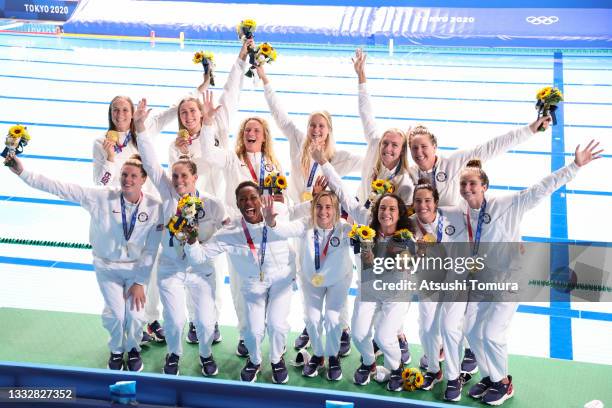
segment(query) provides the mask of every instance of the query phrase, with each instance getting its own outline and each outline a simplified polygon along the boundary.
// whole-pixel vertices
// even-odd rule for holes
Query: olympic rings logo
[[[530,17],[526,17],[526,21],[531,24],[536,25],[550,25],[555,23],[559,21],[559,18],[556,16],[538,16],[540,17],[532,16],[528,16]]]

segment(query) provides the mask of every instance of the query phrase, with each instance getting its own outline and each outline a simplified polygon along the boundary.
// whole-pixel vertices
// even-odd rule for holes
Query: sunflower
[[[287,188],[287,181],[285,177],[286,176],[280,175],[276,178],[276,187],[280,188],[278,189],[283,189]]]
[[[255,21],[251,19],[244,19],[246,20],[242,20],[240,25],[244,27],[249,27],[247,28],[253,29],[257,26]]]
[[[272,183],[272,176],[269,175],[265,177],[264,182],[264,187],[270,187]]]
[[[184,218],[179,225],[178,221],[178,217],[177,216],[173,216],[169,221],[167,225],[166,226],[169,230],[171,234],[176,234],[182,231],[182,230],[186,223],[186,221]]]
[[[411,368],[405,368],[402,372],[402,378],[405,382],[407,380],[410,375],[412,371]]]
[[[270,56],[273,49],[271,45],[269,43],[265,42],[266,43],[262,43],[259,47],[259,51],[264,55],[269,57]]]
[[[544,87],[537,92],[536,97],[538,100],[542,100],[543,99],[545,94],[551,90],[551,87]]]
[[[272,49],[272,51],[270,55],[269,54],[269,58],[272,60],[270,61],[276,61],[277,57],[277,53],[276,49]]]
[[[399,229],[401,230],[397,230],[394,234],[394,237],[400,240],[406,240],[413,239],[413,234],[407,229]]]
[[[367,226],[362,226],[358,227],[357,232],[359,236],[362,241],[371,241],[375,236],[375,231],[369,227]]]
[[[204,52],[203,54],[203,58],[209,60],[210,62],[214,62],[214,54],[211,52]]]
[[[382,191],[380,190],[384,189],[385,181],[380,179],[375,179],[377,180],[372,181],[371,185],[372,189],[376,190],[377,191]]]
[[[348,234],[349,239],[350,238],[354,238],[356,236],[358,228],[359,227],[358,224],[353,224],[351,229]]]
[[[385,185],[385,189],[387,193],[392,194],[395,190],[395,188],[393,184],[389,182],[386,182]]]
[[[27,131],[27,127],[20,125],[15,125],[9,128],[9,135],[14,138],[22,138],[26,140],[30,140],[30,136]]]
[[[201,63],[204,57],[204,53],[201,51],[197,51],[194,55],[192,60],[194,64],[198,64]]]
[[[418,372],[415,374],[414,384],[417,388],[421,388],[424,382],[424,378],[422,374]]]

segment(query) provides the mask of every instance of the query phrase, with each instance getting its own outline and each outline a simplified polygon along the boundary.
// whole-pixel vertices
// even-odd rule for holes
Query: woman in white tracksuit
[[[246,322],[245,342],[249,352],[247,363],[241,371],[240,380],[253,383],[261,369],[262,359],[262,343],[265,335],[266,327],[270,338],[270,360],[272,368],[272,379],[274,383],[287,383],[288,373],[283,357],[289,325],[287,321],[290,307],[295,271],[292,265],[296,260],[286,238],[276,234],[274,228],[267,225],[262,215],[262,196],[258,185],[252,181],[243,181],[235,190],[237,205],[242,215],[227,226],[219,231],[207,242],[202,245],[198,241],[191,239],[185,249],[188,261],[195,267],[222,253],[227,253],[235,262],[240,281],[240,289],[244,298]],[[264,196],[267,201],[270,209],[274,202],[271,196]]]
[[[263,66],[259,66],[257,71],[264,84],[264,94],[271,113],[277,125],[289,141],[291,161],[291,181],[289,185],[289,196],[296,203],[311,200],[313,189],[317,176],[323,174],[316,162],[312,161],[310,155],[310,145],[320,146],[324,149],[326,161],[329,161],[339,175],[344,176],[354,171],[361,170],[363,158],[347,151],[335,150],[331,115],[325,111],[316,111],[310,114],[308,121],[306,134],[300,130],[289,117],[278,100],[265,73]]]
[[[434,243],[442,243],[455,242],[460,235],[456,233],[454,225],[461,221],[461,209],[457,207],[438,207],[439,199],[438,193],[428,179],[421,179],[415,186],[413,204],[415,213],[410,217],[411,227],[417,242]],[[424,352],[428,357],[426,371],[421,389],[427,391],[432,389],[434,385],[442,380],[442,371],[440,365],[439,352],[443,343],[443,339],[440,332],[440,322],[445,304],[450,300],[441,297],[441,292],[432,292],[419,293],[419,333]],[[444,341],[444,348],[449,356],[447,363],[447,373],[452,373],[450,379],[455,379],[459,377],[462,330],[460,336],[451,347]],[[434,245],[433,247],[429,247],[433,254],[428,252],[426,256],[439,257],[445,258],[446,247]],[[439,275],[442,271],[434,271],[438,274],[432,278],[437,281],[445,277]],[[457,396],[449,394],[448,400],[458,401]],[[454,363],[454,367],[448,367],[448,365]],[[428,279],[429,275],[422,278]],[[456,354],[456,358],[451,357]]]
[[[108,369],[121,370],[124,366],[124,353],[128,352],[126,369],[130,371],[142,371],[143,365],[140,355],[140,343],[145,322],[144,307],[146,301],[145,290],[157,252],[161,236],[162,215],[160,202],[152,196],[141,191],[147,177],[140,161],[136,158],[127,159],[121,168],[119,176],[121,187],[83,187],[75,184],[59,182],[23,169],[21,161],[15,157],[15,165],[10,169],[15,173],[29,186],[58,196],[63,199],[79,203],[91,215],[90,236],[96,276],[105,304],[102,321],[110,336],[109,347],[111,353],[108,363]]]
[[[354,60],[354,67],[358,76],[359,90],[359,111],[367,146],[367,150],[362,169],[362,178],[357,197],[360,201],[365,203],[371,190],[371,182],[376,179],[384,179],[390,181],[395,187],[395,193],[401,197],[407,205],[412,204],[414,184],[409,172],[407,136],[404,131],[392,127],[381,134],[377,129],[369,97],[365,89],[366,78],[365,71],[365,54],[358,48]]]
[[[227,147],[218,146],[215,142],[214,132],[209,132],[207,137],[203,137],[201,141],[201,160],[206,162],[219,173],[223,174],[226,184],[225,203],[228,213],[232,218],[237,217],[240,213],[236,204],[234,189],[240,183],[247,180],[253,181],[263,188],[265,178],[273,173],[284,174],[280,165],[274,153],[272,139],[267,122],[262,117],[250,117],[242,121],[236,140],[236,150],[231,150]],[[244,345],[245,330],[246,326],[238,275],[235,265],[231,257],[228,259],[230,279],[230,288],[238,321],[239,337],[239,343],[236,350],[237,355],[244,357],[248,356],[248,351]],[[287,208],[282,213],[286,216]]]
[[[120,171],[124,162],[134,154],[138,154],[138,145],[133,121],[134,105],[131,99],[126,96],[115,96],[109,105],[108,114],[108,131],[117,132],[118,139],[114,141],[106,137],[95,139],[93,146],[93,176],[94,184],[100,186],[120,186]],[[156,279],[157,265],[154,265],[150,282],[147,288],[147,302],[145,308],[145,314],[148,324],[149,333],[157,342],[163,342],[165,338],[163,329],[159,323],[160,314],[159,307],[159,294]],[[157,134],[172,122],[176,116],[178,104],[174,104],[167,109],[147,119],[146,128],[153,134]],[[159,194],[148,178],[143,189],[150,194],[159,199]],[[196,98],[207,86],[207,78],[189,95]]]
[[[296,203],[307,201],[312,198],[318,176],[322,175],[321,169],[315,161],[310,158],[310,145],[320,146],[324,149],[326,161],[328,160],[340,176],[344,176],[352,172],[360,170],[363,162],[363,158],[347,151],[336,150],[333,135],[332,116],[326,111],[315,111],[309,115],[306,132],[301,131],[289,117],[279,101],[273,89],[262,65],[258,67],[257,71],[264,84],[264,95],[272,115],[277,125],[289,141],[290,155],[292,159],[289,188],[289,196]],[[342,351],[344,357],[350,353],[350,338],[348,334],[348,318],[345,306],[341,317],[346,330],[343,334],[343,340],[346,345]],[[306,328],[301,335],[303,345],[309,344]]]
[[[197,165],[198,175],[197,188],[218,198],[222,198],[228,188],[231,195],[236,184],[227,181],[227,175],[220,171],[219,167],[211,164],[208,153],[210,148],[223,149],[227,148],[229,143],[230,123],[238,108],[244,73],[248,67],[246,62],[247,46],[252,44],[252,39],[244,43],[237,58],[230,71],[219,101],[220,104],[215,116],[213,125],[215,129],[210,145],[204,146],[202,119],[202,103],[198,97],[189,97],[184,99],[179,103],[177,111],[179,131],[175,141],[169,145],[169,164],[173,165],[182,156],[186,156]],[[189,317],[189,330],[186,338],[189,343],[197,343],[198,339],[195,330],[193,304],[188,296],[187,301]],[[225,264],[220,258],[214,262],[217,275],[217,281],[222,283],[224,278]],[[216,319],[218,323],[221,300],[221,296],[216,296]],[[216,342],[221,341],[221,336],[216,325]],[[184,131],[188,131],[188,137],[183,136]],[[217,288],[217,294],[222,286],[220,284]]]
[[[362,363],[355,373],[354,382],[359,385],[367,385],[376,371],[375,355],[372,342],[373,336],[384,355],[384,365],[391,372],[386,388],[391,391],[401,391],[403,384],[401,375],[403,367],[401,360],[401,352],[397,339],[397,335],[402,319],[408,309],[409,302],[362,301],[360,293],[355,300],[351,325],[353,341],[362,357]],[[385,242],[391,239],[396,230],[408,227],[408,219],[407,208],[401,199],[393,194],[383,194],[370,209],[366,208],[350,195],[342,184],[341,179],[329,162],[326,161],[322,151],[315,148],[312,153],[314,158],[319,164],[332,190],[336,192],[341,204],[358,224],[370,225],[374,228],[379,242]],[[374,319],[376,312],[380,313],[378,319]],[[355,260],[360,263],[360,257]],[[374,337],[371,329],[375,330]]]
[[[476,159],[461,173],[460,192],[465,201],[463,205],[466,234],[477,255],[480,243],[507,243],[502,247],[492,247],[493,253],[487,253],[486,269],[489,275],[495,277],[506,277],[519,271],[520,266],[517,261],[520,256],[518,249],[514,248],[515,252],[509,253],[509,243],[520,242],[520,225],[525,212],[535,207],[556,190],[573,179],[580,168],[598,158],[603,150],[595,151],[599,143],[592,141],[581,151],[576,148],[574,161],[544,178],[538,183],[529,188],[513,194],[491,197],[485,194],[489,184],[488,178]],[[478,398],[490,405],[500,405],[514,394],[512,378],[508,373],[508,362],[507,343],[509,326],[518,304],[514,301],[498,302],[488,300],[482,301],[482,294],[471,292],[465,318],[465,334],[477,358],[482,380],[468,391],[471,397]]]
[[[340,318],[340,312],[348,297],[348,290],[351,284],[353,263],[352,262],[350,240],[347,235],[351,230],[351,225],[341,218],[339,200],[333,192],[324,191],[315,195],[312,201],[311,216],[286,224],[277,224],[276,232],[287,237],[299,238],[301,264],[299,276],[303,293],[307,332],[309,333],[314,355],[304,364],[303,375],[309,377],[316,377],[320,368],[324,367],[325,357],[328,356],[327,380],[338,381],[343,378],[339,358],[340,340],[343,328]],[[325,346],[323,342],[323,327],[326,333]],[[325,312],[323,313],[323,302],[325,302]]]
[[[361,49],[357,49],[353,61],[355,71],[358,77],[359,97],[358,104],[360,117],[362,124],[367,145],[367,150],[362,169],[362,177],[357,197],[360,201],[369,205],[368,199],[371,189],[371,182],[376,179],[385,179],[391,181],[395,189],[395,193],[403,199],[406,205],[412,204],[414,184],[409,172],[407,135],[402,130],[395,128],[388,129],[381,135],[378,130],[374,118],[372,107],[365,86],[367,80],[365,72],[365,64],[366,56]],[[407,364],[411,359],[407,341],[402,327],[398,335],[398,340],[402,354],[402,361]]]
[[[182,345],[181,338],[185,324],[186,292],[188,291],[194,306],[196,331],[199,339],[199,353],[203,376],[213,376],[219,372],[213,357],[211,348],[214,334],[215,319],[215,292],[216,282],[213,264],[207,263],[191,268],[185,259],[184,242],[171,235],[168,229],[164,229],[162,240],[162,248],[158,268],[158,284],[162,303],[164,307],[163,313],[168,352],[163,370],[165,374],[179,375],[179,360],[182,353]],[[140,143],[139,144],[144,166],[162,198],[164,219],[168,222],[176,213],[178,201],[186,194],[200,197],[203,202],[203,214],[198,214],[199,230],[199,239],[205,242],[221,225],[224,218],[223,206],[217,199],[197,190],[197,165],[187,159],[177,161],[171,168],[171,178],[165,173],[156,156],[153,144],[144,124],[147,116],[146,102],[143,98],[139,103],[134,119]]]

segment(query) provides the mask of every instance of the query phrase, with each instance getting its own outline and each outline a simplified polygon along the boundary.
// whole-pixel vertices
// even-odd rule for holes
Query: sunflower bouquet
[[[276,60],[277,56],[277,51],[269,43],[265,42],[257,47],[254,51],[255,57],[250,68],[245,75],[248,77],[253,77],[255,69],[260,66],[266,63],[270,63]]]
[[[176,213],[171,218],[166,226],[169,230],[171,237],[170,246],[173,246],[173,238],[177,238],[180,242],[184,242],[188,237],[184,230],[185,226],[193,227],[198,224],[198,220],[204,217],[203,202],[199,197],[194,197],[188,194],[186,194],[178,201]],[[197,232],[192,232],[192,234],[197,234]]]
[[[535,106],[538,113],[538,118],[549,115],[552,117],[552,124],[556,126],[557,122],[555,112],[559,103],[563,100],[563,96],[558,88],[550,87],[544,87],[537,92],[536,97],[537,101]],[[537,129],[540,131],[544,131],[544,127],[542,125]]]
[[[275,195],[282,194],[287,188],[287,180],[285,176],[277,172],[268,174],[264,180],[263,190],[268,190],[270,194]]]
[[[403,387],[404,389],[411,392],[417,389],[421,388],[424,382],[424,377],[418,369],[412,368],[407,368],[402,371]]]
[[[5,140],[5,147],[0,156],[5,158],[4,162],[5,166],[12,166],[13,161],[13,157],[23,152],[23,147],[27,145],[31,138],[27,130],[27,127],[20,125],[15,125],[10,127]]]
[[[401,242],[408,241],[415,241],[414,237],[412,233],[409,229],[403,228],[405,229],[400,229],[395,232],[393,238],[397,241],[403,241]]]
[[[374,179],[371,184],[371,191],[368,197],[368,201],[366,203],[366,208],[368,208],[382,195],[386,193],[394,193],[395,189],[394,185],[390,181],[381,179]]]
[[[213,71],[215,67],[214,60],[214,54],[211,52],[201,51],[197,51],[194,55],[192,60],[194,64],[199,64],[201,63],[204,69],[204,74],[209,74],[210,78],[210,85],[215,86]]]
[[[257,25],[255,21],[251,19],[244,19],[236,26],[236,30],[239,38],[243,43],[250,39],[254,38],[254,33],[256,30]],[[249,45],[248,51],[249,59],[249,63],[253,66],[256,62],[256,51]]]
[[[366,244],[367,247],[372,247],[376,233],[373,229],[366,225],[357,224],[353,224],[352,229],[348,232],[348,236],[350,239],[354,249],[354,253],[356,254],[360,253],[362,244]]]

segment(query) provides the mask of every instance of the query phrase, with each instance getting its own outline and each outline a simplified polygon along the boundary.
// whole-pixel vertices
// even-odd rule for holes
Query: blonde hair
[[[407,174],[409,169],[408,164],[408,156],[407,141],[407,137],[405,132],[397,128],[390,128],[385,131],[379,141],[378,146],[378,152],[376,161],[375,165],[373,169],[372,177],[372,181],[376,180],[384,165],[383,166],[380,150],[383,142],[386,135],[392,133],[396,133],[400,135],[402,140],[402,150],[400,156],[400,165],[401,169],[398,174]]]
[[[203,108],[202,102],[197,98],[193,97],[186,97],[180,102],[177,108],[177,116],[179,128],[179,131],[186,128],[182,122],[181,120],[180,113],[180,109],[183,103],[188,102],[195,102],[197,106],[200,111],[201,112]],[[202,123],[201,121],[200,124]]]
[[[129,130],[132,136],[130,141],[137,147],[136,133],[135,126],[133,118],[134,112],[134,105],[132,101],[128,96],[124,96],[118,95],[113,98],[109,104],[108,113],[109,130],[117,130],[115,125],[112,119],[112,113],[113,105],[116,101],[121,100],[125,100],[129,105],[131,110],[132,118],[130,124],[130,128]]]
[[[408,143],[410,147],[414,137],[423,135],[428,136],[433,146],[437,146],[437,139],[435,135],[431,132],[430,132],[428,128],[422,125],[417,125],[409,130],[408,133]]]
[[[123,163],[122,167],[127,165],[131,165],[141,170],[141,174],[145,179],[147,176],[147,174],[143,166],[142,159],[141,161],[141,156],[138,154],[133,154]]]
[[[261,150],[264,157],[267,161],[274,165],[279,172],[281,171],[281,167],[275,156],[273,146],[273,141],[270,132],[268,123],[265,119],[258,117],[248,117],[242,121],[240,127],[236,140],[235,151],[240,160],[246,163],[248,161],[246,147],[244,143],[244,133],[247,123],[252,120],[257,122],[262,126],[264,133],[264,139]]]
[[[467,162],[466,167],[462,170],[461,177],[467,174],[472,173],[476,173],[478,176],[482,184],[487,187],[489,186],[489,179],[487,175],[482,168],[482,164],[481,160],[477,159],[472,159]]]
[[[316,115],[323,117],[326,121],[329,129],[329,133],[326,139],[324,153],[326,160],[331,160],[335,153],[335,142],[333,138],[332,116],[325,110],[312,112],[309,116],[308,125],[309,128],[312,120]],[[304,178],[308,177],[310,170],[311,157],[310,156],[310,146],[312,142],[311,137],[307,136],[302,148],[301,163],[301,168]]]
[[[316,207],[320,200],[324,197],[329,197],[335,210],[335,214],[333,218],[333,226],[339,221],[341,215],[340,211],[340,207],[339,200],[337,196],[334,192],[327,190],[323,190],[314,196],[311,202],[311,218],[313,227],[321,227],[317,225],[316,218]]]

